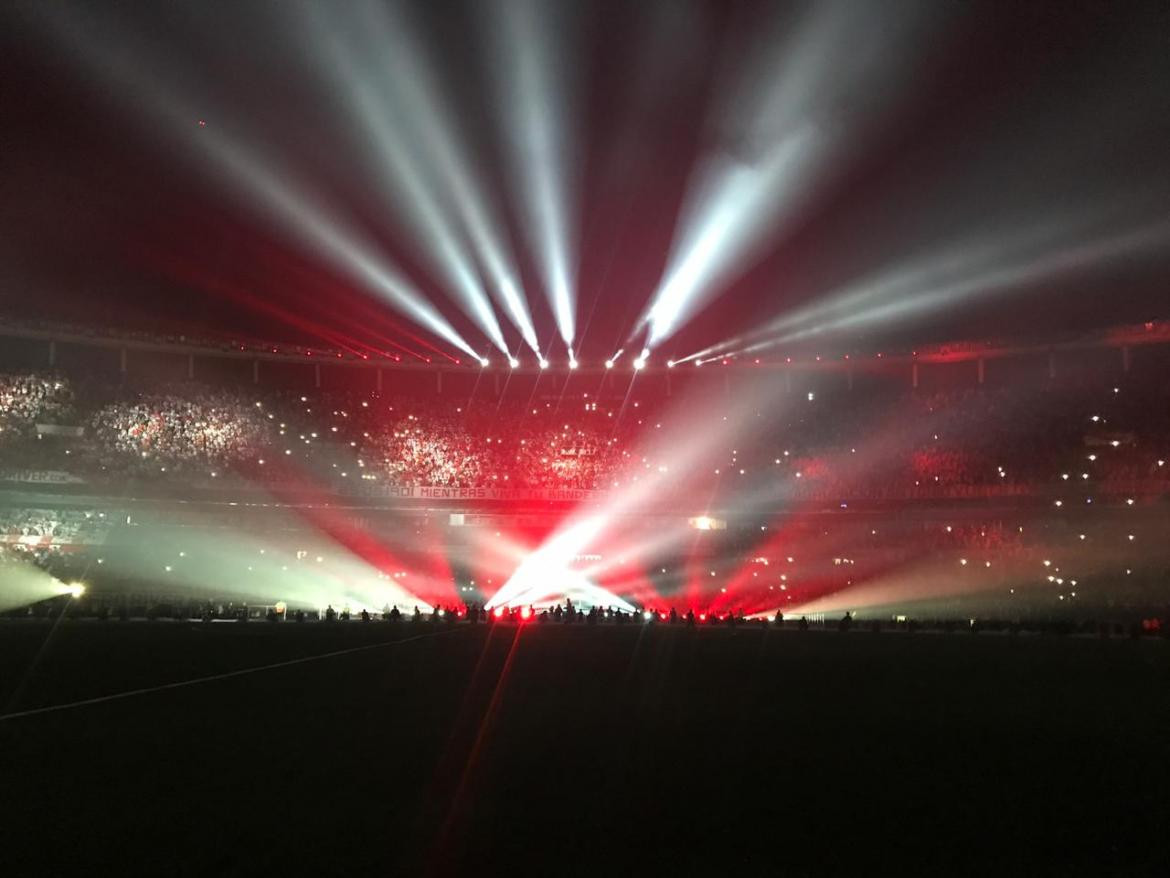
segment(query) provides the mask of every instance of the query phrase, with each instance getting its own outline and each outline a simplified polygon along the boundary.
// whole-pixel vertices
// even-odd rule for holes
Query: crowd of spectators
[[[95,542],[109,529],[106,513],[91,509],[29,508],[0,508],[0,535],[14,541],[70,543]]]
[[[27,435],[34,430],[37,423],[55,423],[68,420],[73,416],[74,402],[71,384],[53,374],[31,373],[0,374],[0,432],[0,438]]]
[[[145,472],[199,475],[238,461],[250,461],[270,443],[273,432],[271,424],[253,403],[236,394],[197,389],[187,394],[174,393],[144,396],[105,405],[87,422],[104,468],[115,471],[130,468]]]
[[[0,377],[0,424],[9,434],[4,464],[68,471],[96,481],[122,478],[277,482],[294,476],[338,492],[374,494],[383,487],[610,489],[671,468],[670,437],[658,432],[677,399],[604,400],[594,397],[467,400],[441,395],[402,397],[379,394],[294,394],[217,390],[193,384],[171,385],[143,393],[120,389],[91,397],[60,376],[33,373]],[[1170,410],[1164,395],[1119,388],[1036,390],[1007,389],[820,399],[784,405],[782,413],[748,435],[729,433],[726,447],[661,480],[721,492],[731,499],[741,487],[777,489],[778,495],[820,501],[1101,492],[1121,495],[1170,489]],[[75,440],[39,435],[34,426],[45,421],[76,426]],[[703,413],[715,426],[719,412]]]

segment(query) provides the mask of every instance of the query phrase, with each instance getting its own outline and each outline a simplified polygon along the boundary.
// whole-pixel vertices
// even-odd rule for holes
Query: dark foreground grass
[[[60,625],[0,624],[0,703],[8,713],[361,646],[371,649],[67,710],[0,720],[0,861],[3,874],[590,874],[1169,874],[1170,862],[1170,643],[1159,641],[1000,636],[562,627],[432,629],[430,625],[200,625],[69,622]]]

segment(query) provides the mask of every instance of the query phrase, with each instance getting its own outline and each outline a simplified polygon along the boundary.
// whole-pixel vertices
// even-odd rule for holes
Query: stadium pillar
[[[253,384],[259,384],[259,360],[254,358],[252,366],[252,376]]]
[[[977,361],[977,383],[982,386],[985,382],[985,359],[981,356]]]
[[[50,340],[48,344],[48,365],[51,367],[55,367],[56,363],[56,345],[55,340]]]
[[[383,389],[383,370],[380,366],[376,370],[376,389],[380,394]]]
[[[917,389],[919,385],[919,364],[915,361],[912,365],[912,388]]]
[[[321,368],[319,362],[314,365],[314,385],[316,389],[321,389]]]
[[[1129,373],[1131,366],[1131,349],[1127,346],[1122,346],[1121,350],[1122,358],[1122,365],[1123,373]]]
[[[187,376],[188,380],[194,380],[195,362],[195,358],[193,353],[188,355],[187,370]]]

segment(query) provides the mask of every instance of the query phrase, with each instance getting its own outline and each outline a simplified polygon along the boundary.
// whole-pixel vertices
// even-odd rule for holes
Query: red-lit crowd
[[[373,488],[418,486],[607,489],[669,469],[669,437],[655,431],[672,400],[529,399],[522,402],[365,394],[286,395],[218,390],[189,383],[138,392],[119,389],[89,397],[62,375],[26,373],[0,376],[0,441],[5,441],[5,465],[64,470],[92,480],[125,478],[205,481],[310,479],[333,490],[369,493]],[[827,502],[836,500],[1028,494],[1040,485],[1071,496],[1155,492],[1170,488],[1170,412],[1165,399],[1119,388],[1029,391],[1017,389],[926,395],[907,394],[788,403],[760,429],[727,441],[728,450],[689,463],[678,479],[701,475],[715,488],[732,493],[742,487],[780,486],[786,496]],[[71,425],[80,436],[39,435],[36,424]],[[644,450],[652,433],[657,440],[654,454]],[[705,415],[714,425],[718,412]]]

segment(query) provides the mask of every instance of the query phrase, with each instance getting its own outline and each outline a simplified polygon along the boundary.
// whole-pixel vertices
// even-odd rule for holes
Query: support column
[[[314,385],[316,389],[321,389],[321,368],[319,363],[314,363]]]
[[[254,359],[252,365],[252,379],[254,385],[259,383],[259,359]]]
[[[1131,366],[1131,350],[1129,346],[1124,346],[1121,348],[1123,373],[1129,374]]]
[[[50,340],[48,344],[48,364],[51,368],[56,366],[56,344],[55,340]]]
[[[383,370],[380,366],[376,370],[376,389],[380,394],[383,390]]]
[[[985,382],[985,359],[981,356],[977,361],[977,383],[982,386]]]
[[[919,364],[915,361],[912,365],[912,388],[917,389],[919,385]]]

